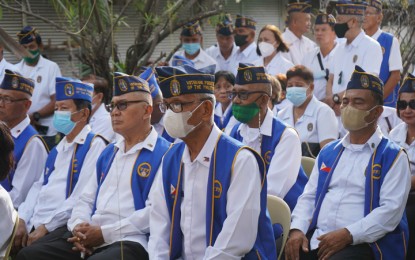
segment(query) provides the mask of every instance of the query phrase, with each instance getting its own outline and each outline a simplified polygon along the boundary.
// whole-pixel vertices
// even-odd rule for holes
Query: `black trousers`
[[[336,253],[329,258],[331,260],[345,260],[349,259],[358,260],[369,260],[374,259],[372,251],[369,245],[367,244],[360,244],[358,245],[350,245],[346,247],[340,251]],[[303,260],[317,260],[318,258],[317,253],[318,255],[318,249],[314,249],[316,250],[312,250],[308,253],[305,253],[300,250],[300,259]]]
[[[71,234],[65,226],[54,231],[42,238],[38,240],[30,246],[23,248],[17,255],[15,259],[18,260],[81,260],[80,253],[72,250],[73,244],[68,242],[67,243],[67,238],[71,237]],[[149,258],[147,251],[139,243],[128,241],[122,241],[120,242],[116,242],[112,244],[95,250],[92,255],[86,258],[89,260],[115,260],[119,259],[130,260],[148,260]]]

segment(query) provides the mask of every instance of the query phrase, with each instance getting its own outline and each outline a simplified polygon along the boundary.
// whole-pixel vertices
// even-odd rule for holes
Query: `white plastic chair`
[[[301,160],[301,164],[304,170],[304,171],[308,178],[309,178],[311,174],[315,163],[315,159],[314,159],[310,157],[302,156]]]
[[[291,220],[291,212],[289,207],[286,202],[282,199],[278,197],[271,195],[267,195],[267,206],[271,219],[272,225],[277,223],[283,226],[283,231],[282,244],[278,257],[278,259],[282,259],[281,258],[289,232],[290,228]]]

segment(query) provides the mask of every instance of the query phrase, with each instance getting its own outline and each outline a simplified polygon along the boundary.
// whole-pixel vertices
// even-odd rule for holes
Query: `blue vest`
[[[381,46],[384,53],[383,54],[383,58],[380,70],[380,75],[379,75],[383,82],[386,83],[390,76],[389,63],[389,59],[391,51],[393,40],[393,35],[389,33],[383,32],[380,35],[377,40]],[[384,99],[384,105],[387,106],[395,108],[398,96],[399,86],[399,82],[395,87],[391,94],[388,97]]]
[[[176,138],[171,137],[167,132],[164,127],[163,130],[163,131],[161,136],[166,140],[171,143],[174,143],[175,139]]]
[[[387,138],[382,138],[382,140],[376,149],[371,158],[365,171],[366,180],[365,183],[365,195],[364,216],[368,215],[371,211],[379,207],[380,195],[381,186],[386,175],[396,159],[401,149],[395,144]],[[317,161],[319,169],[318,183],[315,200],[315,208],[312,220],[309,228],[308,233],[313,233],[316,227],[320,209],[323,201],[328,189],[333,173],[344,150],[343,146],[338,144],[341,140],[337,140],[327,144],[320,153]],[[384,237],[373,243],[369,243],[376,259],[406,259],[407,243],[409,236],[408,224],[406,217],[406,213],[404,213],[400,222],[394,231],[387,233]],[[326,167],[322,167],[323,161]]]
[[[132,173],[131,180],[131,185],[134,201],[135,211],[145,207],[145,203],[148,197],[149,192],[163,156],[170,147],[170,143],[163,138],[158,136],[156,144],[153,151],[142,149],[137,156],[134,166],[131,172]],[[97,178],[98,186],[92,213],[91,216],[96,212],[97,199],[100,188],[106,177],[110,169],[118,149],[112,142],[111,144],[107,146],[101,154],[97,161]]]
[[[91,132],[87,135],[85,142],[81,145],[75,144],[75,146],[70,165],[69,165],[67,181],[66,190],[66,199],[70,196],[78,180],[82,167],[85,158],[91,146],[92,142],[95,137],[99,137],[104,140],[105,143],[107,143],[106,139],[99,135],[96,135]],[[47,158],[45,166],[44,175],[44,180],[43,185],[46,185],[50,176],[54,171],[55,167],[55,161],[58,154],[57,150],[55,146],[50,152]]]
[[[221,121],[221,117],[215,114],[214,117],[214,121],[217,127],[223,131],[226,127],[230,120],[233,115],[232,110],[230,110],[224,118],[222,123]]]
[[[209,172],[209,178],[207,188],[206,217],[206,246],[213,246],[219,233],[222,231],[223,224],[227,217],[226,207],[227,203],[227,194],[230,184],[231,176],[233,173],[233,164],[237,154],[242,149],[250,149],[257,159],[260,170],[261,179],[263,184],[261,192],[261,210],[258,223],[258,232],[255,244],[253,248],[249,253],[245,255],[244,259],[270,259],[274,260],[277,256],[274,237],[272,229],[271,222],[266,210],[267,197],[267,186],[264,162],[260,156],[249,148],[244,146],[240,143],[222,133],[213,152]],[[174,145],[166,154],[163,160],[162,170],[163,174],[163,182],[165,197],[170,216],[171,223],[170,242],[170,259],[176,259],[182,256],[182,245],[183,235],[180,227],[181,211],[180,211],[182,187],[182,157],[185,146],[184,142]]]
[[[288,126],[280,120],[274,116],[272,124],[272,136],[262,136],[261,151],[261,156],[263,157],[266,164],[266,169],[268,173],[270,163],[275,151],[275,149],[278,144],[280,140],[282,135]],[[308,179],[301,165],[299,171],[295,184],[291,188],[286,195],[283,199],[289,206],[292,212],[297,202],[298,197],[302,194]],[[238,128],[241,123],[237,123],[233,128],[230,134],[230,136],[242,142],[243,139],[238,130]]]
[[[48,151],[48,149],[42,138],[38,135],[38,133],[34,128],[33,126],[29,125],[28,125],[18,137],[18,138],[13,137],[13,140],[15,145],[13,153],[14,159],[14,166],[6,178],[2,181],[0,183],[4,188],[6,190],[9,192],[13,189],[12,183],[15,171],[20,160],[23,154],[28,142],[34,137],[38,137],[42,141],[45,146],[46,151]],[[36,155],[31,155],[34,156]]]

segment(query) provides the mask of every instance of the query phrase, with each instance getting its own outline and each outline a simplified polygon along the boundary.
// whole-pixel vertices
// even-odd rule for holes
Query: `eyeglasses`
[[[20,99],[14,99],[10,97],[6,96],[0,96],[0,103],[3,102],[5,102],[3,103],[7,105],[15,102],[16,102],[28,100],[29,99],[24,98]]]
[[[408,106],[412,109],[415,110],[415,99],[413,99],[408,102],[404,100],[398,100],[397,105],[397,109],[400,110],[405,110]]]
[[[133,103],[139,103],[143,102],[147,104],[148,104],[148,102],[144,100],[134,100],[130,101],[124,100],[116,103],[112,102],[110,104],[106,105],[106,108],[108,112],[112,112],[113,111],[115,107],[120,111],[126,110],[128,106],[128,104]]]
[[[176,113],[179,113],[183,111],[183,106],[191,104],[196,102],[200,102],[200,103],[207,100],[211,100],[209,99],[199,99],[201,100],[197,100],[188,102],[183,102],[165,103],[160,103],[159,106],[160,110],[162,113],[166,113],[167,109],[169,109]]]
[[[227,92],[228,96],[228,98],[232,100],[236,97],[237,97],[241,100],[247,100],[251,94],[260,93],[269,95],[268,94],[268,93],[264,91],[231,91],[232,92]]]

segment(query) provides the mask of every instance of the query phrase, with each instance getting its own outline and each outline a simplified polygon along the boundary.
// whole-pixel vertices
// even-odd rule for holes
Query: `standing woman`
[[[254,65],[259,66],[264,66],[267,73],[274,76],[280,73],[285,74],[287,70],[294,66],[293,63],[282,56],[282,52],[288,52],[289,50],[287,44],[283,41],[281,31],[274,25],[265,25],[261,30],[259,34],[258,41],[257,53],[262,56],[262,57],[255,61],[254,60]]]
[[[4,258],[9,241],[11,235],[13,230],[14,224],[16,220],[17,214],[14,209],[12,201],[7,191],[0,185],[0,211],[1,215],[0,220],[0,259]],[[0,121],[0,181],[4,180],[8,175],[13,166],[14,162],[13,157],[14,143],[9,130],[5,123]]]
[[[230,130],[238,121],[233,117],[232,110],[232,102],[228,97],[228,93],[232,91],[235,83],[235,77],[233,73],[229,71],[218,71],[215,75],[214,93],[217,103],[214,112],[214,121],[218,128],[224,131],[224,129],[230,127]]]

